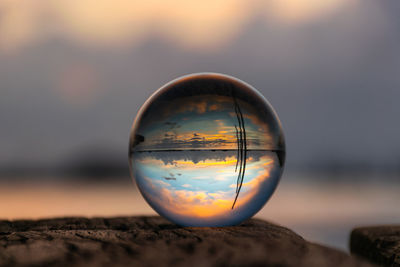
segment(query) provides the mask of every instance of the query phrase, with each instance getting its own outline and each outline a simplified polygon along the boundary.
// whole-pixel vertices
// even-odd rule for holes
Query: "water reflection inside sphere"
[[[269,103],[253,88],[240,80],[220,74],[205,73],[182,77],[167,84],[151,96],[142,107],[132,127],[130,138],[129,154],[132,174],[144,198],[159,214],[178,224],[186,226],[216,226],[235,225],[252,216],[267,202],[278,184],[284,164],[285,148],[282,131],[279,120]]]

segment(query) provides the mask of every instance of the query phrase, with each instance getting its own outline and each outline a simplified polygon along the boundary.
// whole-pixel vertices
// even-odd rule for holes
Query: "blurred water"
[[[382,224],[400,224],[400,214],[399,210],[400,200],[400,183],[389,183],[381,182],[373,177],[365,176],[365,179],[354,182],[354,176],[341,177],[339,181],[326,183],[315,174],[302,175],[293,173],[284,173],[282,180],[273,196],[255,217],[265,219],[292,229],[306,239],[334,247],[348,250],[348,240],[351,229],[358,226]],[[5,219],[37,218],[61,216],[108,216],[131,215],[152,215],[156,214],[145,201],[128,177],[116,179],[121,182],[109,183],[73,183],[69,182],[59,183],[9,183],[0,185],[0,218]]]
[[[353,176],[343,176],[336,181],[319,181],[319,176],[307,175],[307,179],[301,175],[289,174],[283,179],[275,194],[270,201],[256,216],[265,219],[278,223],[290,228],[309,240],[347,250],[350,232],[354,227],[361,226],[387,224],[400,224],[400,213],[398,208],[400,204],[400,183],[381,182],[372,176],[365,175],[363,179],[359,178],[355,182]]]

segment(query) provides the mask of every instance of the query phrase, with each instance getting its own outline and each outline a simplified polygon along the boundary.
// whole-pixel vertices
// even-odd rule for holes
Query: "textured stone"
[[[125,217],[123,218],[68,218],[31,221],[0,221],[0,265],[11,266],[124,266],[238,266],[370,266],[369,264],[338,250],[307,242],[303,238],[286,228],[256,219],[250,220],[238,226],[217,228],[184,228],[173,224],[160,217]]]
[[[354,229],[351,234],[350,245],[351,253],[365,258],[377,264],[385,266],[400,266],[400,226],[378,226],[376,227],[366,227]]]

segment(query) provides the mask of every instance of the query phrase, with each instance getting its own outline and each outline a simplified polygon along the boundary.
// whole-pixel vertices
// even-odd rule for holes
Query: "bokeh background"
[[[287,165],[280,185],[272,198],[256,216],[290,227],[307,239],[346,250],[349,231],[355,226],[400,222],[400,104],[400,2],[396,0],[226,0],[222,1],[152,0],[146,1],[110,0],[0,0],[0,219],[39,218],[57,216],[105,216],[154,214],[141,197],[129,177],[127,156],[129,131],[133,120],[142,103],[160,86],[179,76],[195,72],[218,72],[232,75],[253,85],[271,102],[281,119],[287,142]]]

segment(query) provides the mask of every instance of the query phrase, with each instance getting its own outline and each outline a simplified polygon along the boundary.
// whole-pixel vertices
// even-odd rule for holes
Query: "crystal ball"
[[[169,220],[183,226],[222,226],[235,225],[251,217],[263,207],[275,190],[282,174],[285,158],[285,142],[280,122],[273,108],[259,92],[248,84],[238,79],[225,75],[213,73],[201,73],[181,77],[168,83],[156,91],[144,104],[139,111],[130,132],[129,159],[131,174],[144,198],[153,209]]]

